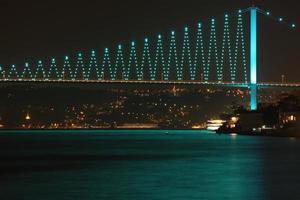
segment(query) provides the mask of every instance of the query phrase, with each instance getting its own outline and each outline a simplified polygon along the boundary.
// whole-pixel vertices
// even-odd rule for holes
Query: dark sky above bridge
[[[38,59],[46,59],[50,57],[61,57],[67,54],[72,55],[79,51],[86,51],[93,49],[100,51],[105,47],[113,47],[120,43],[126,44],[133,40],[140,41],[146,36],[153,37],[160,33],[167,34],[172,29],[179,30],[186,25],[194,25],[199,21],[205,22],[212,17],[221,15],[226,11],[230,12],[250,6],[250,1],[242,0],[155,0],[148,1],[144,0],[106,1],[69,1],[65,0],[37,1],[30,0],[22,1],[0,0],[0,23],[1,27],[0,36],[0,64],[21,64],[27,61],[32,62]],[[279,81],[281,74],[286,74],[288,80],[300,80],[300,28],[293,31],[269,19],[261,19],[259,27],[259,66],[259,81]],[[256,2],[257,6],[270,11],[276,16],[281,16],[290,21],[300,25],[300,3],[296,0],[262,0]]]

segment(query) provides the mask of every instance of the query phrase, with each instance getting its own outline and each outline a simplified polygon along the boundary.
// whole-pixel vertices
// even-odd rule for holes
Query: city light
[[[31,118],[32,117],[28,114],[30,113],[27,113],[25,118],[26,120],[30,120]]]
[[[240,119],[237,117],[232,117],[231,120],[234,124],[235,123]]]
[[[218,130],[226,121],[222,120],[209,120],[207,123],[207,130],[214,131]]]

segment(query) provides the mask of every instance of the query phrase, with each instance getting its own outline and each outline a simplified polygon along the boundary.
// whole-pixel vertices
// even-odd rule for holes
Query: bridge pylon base
[[[250,107],[251,111],[256,111],[257,109],[257,85],[255,84],[251,84],[250,87],[250,99],[251,97],[250,102]]]

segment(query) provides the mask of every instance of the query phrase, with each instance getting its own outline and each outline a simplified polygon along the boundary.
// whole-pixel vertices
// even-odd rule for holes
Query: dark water
[[[7,200],[21,199],[26,200],[107,200],[189,200],[212,199],[236,199],[240,200],[257,199],[300,199],[300,140],[289,138],[273,138],[238,136],[220,136],[203,132],[189,131],[170,131],[168,136],[162,131],[139,131],[135,132],[125,131],[68,132],[20,132],[0,133],[0,200]]]

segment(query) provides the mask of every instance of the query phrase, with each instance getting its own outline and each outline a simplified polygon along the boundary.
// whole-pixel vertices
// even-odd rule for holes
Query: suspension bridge
[[[136,42],[132,42],[127,46],[119,45],[112,52],[106,47],[102,56],[98,58],[96,51],[92,50],[89,56],[84,56],[83,53],[79,53],[73,58],[69,56],[65,56],[59,63],[54,57],[47,62],[40,60],[32,66],[28,63],[20,67],[13,65],[5,67],[0,66],[0,82],[51,82],[90,83],[121,83],[128,84],[132,83],[149,84],[184,84],[211,85],[225,87],[249,88],[251,96],[250,104],[252,110],[257,110],[257,88],[262,87],[287,87],[300,88],[300,84],[294,83],[257,83],[257,23],[258,13],[267,16],[271,16],[270,12],[262,10],[256,7],[251,7],[244,10],[239,10],[232,15],[225,14],[223,20],[223,32],[218,34],[216,18],[210,20],[210,30],[205,30],[203,23],[198,23],[195,30],[185,26],[182,35],[184,36],[179,39],[175,31],[171,31],[171,34],[166,38],[160,34],[152,42],[149,38],[145,38],[143,44],[140,49]],[[250,25],[245,26],[245,16],[249,16],[249,21]],[[296,28],[296,24],[291,24],[285,23],[291,28]],[[278,21],[284,23],[283,19],[279,17]]]

